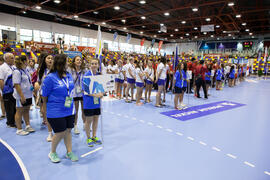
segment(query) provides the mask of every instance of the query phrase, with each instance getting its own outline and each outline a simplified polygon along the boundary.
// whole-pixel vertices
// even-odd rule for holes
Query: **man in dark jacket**
[[[206,66],[205,67],[204,62],[205,61],[201,60],[199,65],[196,67],[195,74],[195,81],[197,94],[197,98],[201,98],[199,92],[202,85],[204,93],[204,98],[206,99],[208,98],[206,89],[205,74],[208,70]]]

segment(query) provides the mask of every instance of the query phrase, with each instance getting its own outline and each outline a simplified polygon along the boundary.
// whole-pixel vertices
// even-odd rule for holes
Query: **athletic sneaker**
[[[30,108],[30,110],[33,110],[33,105],[31,105]]]
[[[76,134],[80,134],[80,130],[79,132],[78,128],[76,124],[74,127],[74,133]]]
[[[29,124],[27,127],[26,125],[25,131],[29,132],[30,133],[35,132],[35,131]]]
[[[25,131],[22,129],[21,130],[17,130],[16,133],[17,135],[24,136],[29,134],[29,132]]]
[[[17,128],[15,124],[11,124],[13,125],[7,125],[8,128]]]
[[[88,140],[87,138],[87,143],[89,147],[93,147],[94,146],[94,142],[90,137]]]
[[[61,161],[56,152],[54,153],[50,152],[48,155],[48,156],[53,163],[59,163]]]
[[[52,140],[52,136],[53,138],[52,132],[49,132],[49,134],[47,138],[47,142],[51,142]]]
[[[95,144],[102,144],[101,140],[100,140],[96,137],[91,139],[93,140]]]
[[[181,106],[183,107],[187,106],[186,105],[182,103]]]
[[[78,161],[78,157],[72,152],[70,152],[66,154],[66,158],[71,159],[71,161],[76,162],[74,161]]]

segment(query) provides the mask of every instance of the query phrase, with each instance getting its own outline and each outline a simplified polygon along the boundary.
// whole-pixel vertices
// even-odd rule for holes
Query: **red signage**
[[[158,52],[160,53],[161,48],[163,43],[163,41],[159,41]]]

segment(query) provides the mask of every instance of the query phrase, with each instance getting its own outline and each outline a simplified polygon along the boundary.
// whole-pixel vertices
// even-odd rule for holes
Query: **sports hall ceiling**
[[[0,0],[0,11],[38,19],[83,27],[93,29],[97,29],[99,23],[102,27],[102,31],[111,32],[117,31],[119,34],[126,35],[126,33],[131,33],[133,37],[141,38],[144,37],[150,40],[153,38],[159,39],[163,39],[167,42],[177,40],[187,41],[185,40],[218,39],[249,37],[268,34],[270,33],[270,0],[177,0],[107,0],[5,0]],[[214,32],[202,33],[200,27],[203,25],[214,25]],[[159,32],[162,23],[167,27],[167,33]],[[36,8],[40,5],[41,9]]]

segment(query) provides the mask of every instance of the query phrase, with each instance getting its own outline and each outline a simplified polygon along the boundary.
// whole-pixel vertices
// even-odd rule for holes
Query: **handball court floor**
[[[181,121],[159,114],[174,109],[171,94],[166,94],[167,106],[163,108],[155,108],[153,103],[138,107],[133,104],[128,104],[123,101],[113,100],[104,101],[102,114],[104,143],[102,149],[84,157],[80,157],[78,162],[72,162],[65,158],[65,147],[62,141],[58,147],[57,152],[62,159],[61,163],[55,164],[51,163],[48,157],[50,149],[50,143],[46,142],[47,129],[41,126],[42,119],[39,118],[38,110],[31,111],[31,123],[37,132],[24,137],[15,135],[16,129],[6,128],[5,120],[0,121],[0,135],[1,141],[6,143],[13,148],[21,159],[29,175],[32,180],[57,180],[61,179],[80,180],[177,180],[270,180],[270,161],[269,144],[270,134],[269,130],[270,124],[270,80],[249,79],[233,88],[226,87],[221,91],[210,90],[211,95],[208,100],[203,99],[196,99],[192,96],[185,95],[184,102],[192,106],[225,100],[245,104],[245,106],[185,121]],[[0,150],[0,179],[24,179],[14,159],[3,146]],[[80,135],[72,134],[73,146],[73,151],[79,156],[102,146],[90,148],[86,144],[86,137],[82,127],[82,119],[79,120]]]

